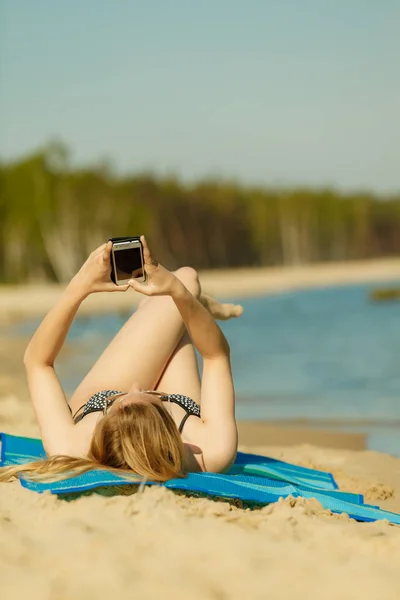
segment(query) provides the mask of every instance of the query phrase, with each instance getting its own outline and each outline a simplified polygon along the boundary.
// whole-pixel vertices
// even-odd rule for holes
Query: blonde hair
[[[77,476],[93,469],[103,469],[123,475],[136,475],[149,480],[162,482],[173,478],[184,477],[184,447],[174,420],[160,402],[151,400],[120,406],[100,420],[95,429],[87,458],[76,458],[62,455],[22,465],[16,465],[0,468],[0,481],[8,481],[14,476],[26,473],[31,478],[37,481],[52,481]]]

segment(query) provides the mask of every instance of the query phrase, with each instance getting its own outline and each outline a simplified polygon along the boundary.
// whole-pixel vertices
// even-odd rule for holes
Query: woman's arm
[[[52,366],[64,342],[75,315],[82,301],[93,292],[104,291],[126,291],[129,286],[117,286],[109,280],[111,267],[110,256],[112,244],[110,242],[101,246],[94,251],[68,285],[61,299],[45,318],[35,333],[27,347],[24,358],[25,366],[35,365]]]
[[[202,449],[204,463],[200,466],[207,471],[223,471],[234,461],[237,448],[237,430],[235,418],[235,396],[230,361],[230,352],[229,345],[224,335],[212,316],[206,309],[173,274],[153,260],[144,238],[142,238],[146,272],[149,280],[145,285],[132,280],[130,284],[135,290],[147,295],[169,295],[176,304],[193,343],[203,358],[203,372],[201,394],[201,420],[191,426],[195,431],[195,441]]]
[[[76,313],[81,303],[88,295],[83,288],[75,284],[73,280],[67,287],[58,303],[51,310],[44,319],[30,341],[26,349],[24,357],[24,363],[27,369],[36,366],[53,366],[55,360],[61,349]]]
[[[62,454],[67,455],[73,454],[74,439],[73,441],[74,424],[63,389],[53,367],[56,358],[63,344],[73,319],[81,303],[86,296],[83,291],[71,283],[66,289],[57,305],[48,313],[31,340],[25,352],[24,359],[29,390],[44,447],[48,455]]]
[[[74,317],[82,301],[91,293],[97,291],[126,291],[128,286],[115,286],[110,280],[110,265],[109,254],[111,249],[111,245],[103,245],[92,253],[81,269],[67,287],[58,303],[47,315],[28,344],[24,357],[30,394],[46,452],[50,455],[61,454],[74,455],[75,442],[74,437],[74,424],[63,389],[54,370],[54,362],[64,342]]]
[[[203,464],[201,466],[207,471],[219,472],[224,470],[231,465],[236,455],[238,437],[235,416],[235,395],[230,360],[230,350],[229,345],[224,335],[212,316],[205,308],[186,288],[177,278],[170,294],[180,312],[191,339],[203,358],[203,371],[201,391],[201,426],[196,428],[196,440],[202,449]]]

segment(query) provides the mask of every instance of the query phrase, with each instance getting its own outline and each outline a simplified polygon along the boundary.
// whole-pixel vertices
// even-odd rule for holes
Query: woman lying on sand
[[[241,315],[242,307],[221,303],[202,295],[197,273],[191,267],[183,267],[172,273],[152,259],[146,240],[142,237],[147,284],[132,281],[126,286],[117,286],[110,281],[110,264],[111,242],[96,249],[71,281],[57,305],[46,316],[27,347],[24,358],[30,393],[48,459],[34,463],[0,469],[0,480],[7,480],[20,471],[30,471],[38,477],[55,478],[68,471],[67,476],[76,475],[93,468],[106,468],[132,472],[152,480],[163,481],[194,471],[222,472],[233,463],[237,449],[237,432],[234,407],[234,392],[228,343],[214,319],[227,319]],[[107,291],[126,291],[129,287],[146,296],[137,310],[120,330],[74,393],[69,404],[54,369],[54,363],[81,302],[91,293]],[[203,375],[200,383],[194,349],[191,340],[203,358]]]

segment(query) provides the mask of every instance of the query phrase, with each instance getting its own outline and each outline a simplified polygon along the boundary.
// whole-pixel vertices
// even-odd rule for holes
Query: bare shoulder
[[[69,440],[70,456],[83,457],[87,457],[90,447],[96,425],[101,417],[98,411],[85,416],[85,418],[78,422],[74,427]]]

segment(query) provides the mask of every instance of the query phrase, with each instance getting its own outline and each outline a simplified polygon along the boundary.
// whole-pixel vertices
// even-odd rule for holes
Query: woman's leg
[[[180,314],[170,297],[152,297],[143,299],[137,310],[116,335],[72,396],[70,403],[73,412],[82,406],[92,394],[102,389],[112,389],[126,391],[133,387],[150,390],[154,389],[169,393],[179,393],[191,397],[195,402],[200,403],[200,381],[194,348],[185,330]],[[189,267],[183,267],[174,273],[196,297],[197,297],[216,319],[227,319],[239,316],[242,312],[242,306],[230,304],[222,304],[210,296],[201,295],[201,288],[196,272]]]
[[[125,324],[117,334],[81,383],[71,398],[70,405],[73,412],[85,403],[92,394],[103,389],[110,389],[126,391],[135,386],[141,389],[154,389],[161,377],[184,332],[184,325],[180,314],[173,301],[170,297],[152,297],[145,300]],[[199,297],[201,290],[196,271],[189,267],[183,267],[174,273],[195,296]]]
[[[186,330],[174,351],[162,374],[160,379],[155,387],[155,390],[170,394],[177,393],[182,394],[191,398],[200,405],[201,387],[197,361],[193,345]]]

